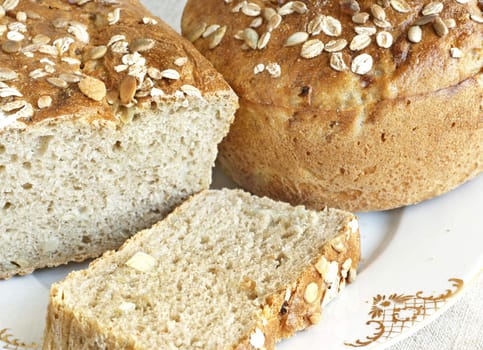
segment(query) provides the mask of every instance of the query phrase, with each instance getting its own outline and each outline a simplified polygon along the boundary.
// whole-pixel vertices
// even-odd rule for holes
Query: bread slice
[[[321,307],[333,298],[355,274],[360,257],[358,222],[352,214],[332,208],[317,212],[264,198],[255,197],[239,190],[208,190],[191,198],[163,221],[136,235],[123,245],[118,252],[109,252],[91,264],[87,270],[72,273],[62,282],[52,285],[43,349],[273,349],[277,341],[318,322],[321,316]]]
[[[5,35],[0,37],[0,279],[30,272],[34,269],[98,256],[107,250],[117,248],[131,235],[155,223],[191,195],[209,187],[218,144],[227,132],[237,106],[237,98],[221,77],[193,47],[159,19],[154,17],[136,1],[64,1],[60,0],[32,1],[8,2],[8,12],[1,22],[13,28],[26,27],[28,34],[22,42],[10,42]],[[24,22],[13,24],[23,14],[29,14]]]

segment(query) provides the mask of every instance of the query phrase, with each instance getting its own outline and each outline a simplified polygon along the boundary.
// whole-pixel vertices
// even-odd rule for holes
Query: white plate
[[[357,282],[347,287],[341,296],[325,308],[321,323],[280,344],[279,349],[318,349],[334,350],[358,347],[382,349],[414,332],[432,320],[452,303],[458,293],[479,271],[483,264],[483,237],[482,233],[483,219],[483,175],[454,191],[438,198],[412,207],[387,212],[360,214],[362,238],[362,261]],[[40,271],[28,276],[0,282],[0,349],[37,349],[41,343],[50,284],[63,278],[69,271],[85,267],[87,264],[72,264],[65,267]],[[157,15],[163,18],[175,28],[179,28],[179,20],[185,1],[178,0],[146,1],[145,4]],[[221,174],[217,172],[213,188],[228,184]]]
[[[342,295],[325,308],[321,323],[280,344],[279,349],[309,349],[346,350],[358,347],[382,349],[414,332],[432,320],[456,300],[455,295],[476,276],[483,264],[482,237],[483,175],[447,194],[412,207],[386,212],[360,214],[362,243],[362,261],[356,282],[346,287]],[[85,267],[87,264],[72,264],[65,267],[39,271],[31,275],[0,282],[0,349],[36,349],[41,342],[50,284],[61,279],[70,271]],[[220,172],[216,172],[213,187],[230,186],[229,182]]]

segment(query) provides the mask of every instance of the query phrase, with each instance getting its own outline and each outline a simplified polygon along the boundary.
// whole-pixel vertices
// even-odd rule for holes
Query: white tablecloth
[[[467,287],[461,299],[438,319],[410,337],[390,347],[388,350],[483,350],[483,272],[480,276]],[[173,27],[179,31],[179,25],[183,8],[186,0],[143,0],[144,4],[154,13],[159,16]]]

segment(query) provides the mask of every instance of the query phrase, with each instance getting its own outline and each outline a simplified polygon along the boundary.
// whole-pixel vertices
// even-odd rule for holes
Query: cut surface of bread
[[[131,235],[155,223],[191,195],[209,187],[218,144],[227,133],[237,105],[237,98],[221,77],[194,48],[159,19],[155,18],[137,1],[99,1],[81,2],[53,0],[38,2],[21,0],[8,3],[9,9],[1,21],[12,28],[24,28],[24,41],[12,43],[4,36],[0,38],[0,279],[30,272],[37,268],[53,266],[98,256],[107,250],[117,248]],[[17,21],[18,13],[29,14],[23,23]]]
[[[321,307],[338,294],[348,280],[353,279],[360,257],[358,221],[352,214],[333,209],[317,212],[264,198],[255,197],[239,190],[208,190],[193,197],[177,209],[164,220],[147,230],[142,231],[125,243],[118,252],[109,252],[91,264],[87,270],[72,273],[63,281],[52,286],[43,349],[273,349],[276,342],[319,321],[321,316]]]

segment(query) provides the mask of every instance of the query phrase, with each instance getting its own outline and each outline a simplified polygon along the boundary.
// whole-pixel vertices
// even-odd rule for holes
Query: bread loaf
[[[183,32],[226,78],[240,98],[240,107],[229,134],[220,147],[220,162],[238,184],[255,193],[320,209],[327,205],[352,210],[381,210],[416,203],[443,193],[476,176],[483,170],[483,79],[481,71],[483,60],[483,30],[481,4],[476,1],[387,0],[383,1],[356,0],[328,1],[248,1],[188,0],[182,20]]]
[[[36,1],[3,1],[0,7],[0,278],[28,273],[37,268],[52,266],[96,256],[109,249],[117,248],[132,234],[155,223],[190,195],[209,187],[218,144],[227,132],[237,105],[237,98],[222,78],[194,48],[159,19],[154,17],[136,1],[64,1],[58,0]]]
[[[360,256],[358,222],[352,214],[334,209],[317,212],[264,198],[259,198],[238,190],[210,190],[194,196],[161,222],[131,238],[118,252],[109,252],[91,264],[87,270],[74,272],[61,282],[52,286],[43,349],[202,349],[206,350],[233,349],[274,349],[276,342],[319,321],[321,316],[321,308],[342,290],[347,281],[354,278]]]

